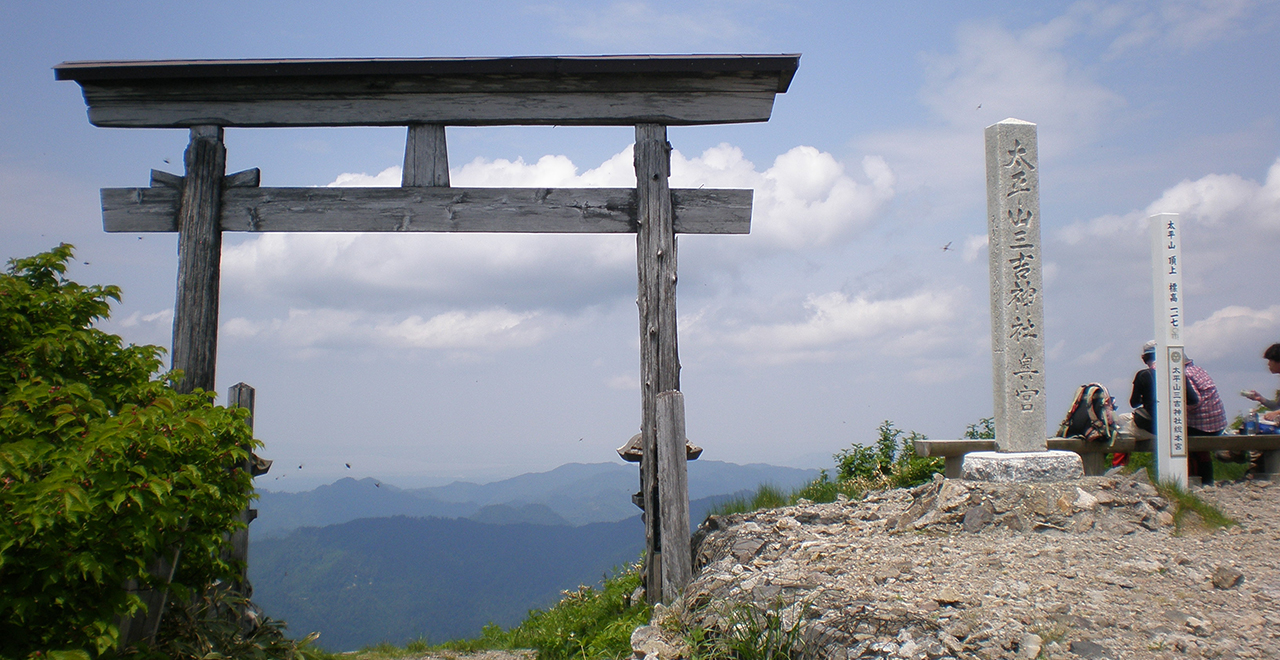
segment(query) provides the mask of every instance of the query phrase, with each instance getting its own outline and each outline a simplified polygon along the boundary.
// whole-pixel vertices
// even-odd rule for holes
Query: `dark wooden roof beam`
[[[82,88],[92,124],[105,127],[178,128],[209,124],[228,127],[439,125],[632,125],[643,123],[682,125],[760,122],[769,120],[775,95],[786,91],[799,65],[799,55],[704,55],[700,56],[641,56],[323,60],[227,60],[115,62],[67,62],[54,67],[57,80],[75,80]]]

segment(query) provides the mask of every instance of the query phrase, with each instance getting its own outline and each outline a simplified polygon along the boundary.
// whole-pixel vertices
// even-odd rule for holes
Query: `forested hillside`
[[[615,566],[637,561],[644,544],[644,531],[639,519],[574,527],[525,524],[495,525],[461,519],[391,517],[359,520],[322,528],[303,528],[284,538],[259,541],[251,546],[250,577],[255,589],[255,599],[271,616],[287,620],[293,633],[321,631],[320,645],[331,651],[345,651],[386,640],[402,644],[425,634],[432,642],[474,635],[489,621],[506,626],[516,624],[530,607],[549,605],[558,599],[560,590],[598,581]]]
[[[644,531],[639,515],[617,522],[584,525],[490,524],[467,519],[415,518],[401,516],[357,520],[325,527],[299,529],[285,537],[256,540],[250,546],[250,575],[256,601],[270,617],[286,620],[293,635],[321,631],[320,645],[331,651],[346,651],[386,641],[401,645],[420,637],[436,642],[475,636],[487,622],[509,627],[519,622],[530,608],[548,606],[559,599],[561,591],[597,583],[616,567],[637,561],[644,546]],[[690,502],[691,519],[699,523],[712,507],[732,497],[725,495]]]

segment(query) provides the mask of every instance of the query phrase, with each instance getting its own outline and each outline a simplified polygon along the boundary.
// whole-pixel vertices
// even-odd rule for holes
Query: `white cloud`
[[[223,248],[224,281],[252,296],[276,296],[295,308],[365,306],[380,300],[402,306],[427,301],[463,306],[500,305],[536,309],[545,307],[582,308],[633,293],[635,271],[634,239],[617,235],[425,234],[279,234],[262,234]],[[797,147],[778,157],[771,168],[760,172],[737,148],[723,143],[694,158],[672,153],[673,186],[756,188],[753,231],[746,246],[757,255],[832,243],[866,226],[893,192],[894,175],[879,157],[865,157],[861,169],[866,182],[856,181],[832,155],[810,147]],[[552,187],[635,186],[630,146],[595,168],[582,173],[564,156],[544,156],[536,162],[476,159],[450,174],[457,186],[513,186]],[[399,185],[399,167],[390,167],[376,175],[349,173],[340,175],[331,185]]]
[[[721,187],[754,189],[752,233],[757,246],[793,250],[829,244],[868,225],[876,213],[894,195],[895,175],[880,156],[865,156],[860,167],[868,183],[862,183],[845,173],[845,165],[830,154],[809,146],[798,146],[777,157],[770,168],[759,173],[738,147],[721,144],[690,160],[677,151],[672,154],[672,187]]]
[[[538,343],[557,331],[540,319],[577,317],[589,308],[632,299],[635,294],[635,239],[622,235],[421,234],[278,234],[263,234],[224,248],[223,279],[228,287],[241,287],[241,294],[291,308],[288,318],[268,320],[232,319],[223,326],[231,336],[269,336],[288,345],[313,348],[336,344],[434,349],[497,348]],[[809,146],[798,146],[777,157],[771,167],[760,171],[737,147],[722,143],[694,157],[672,152],[672,187],[754,188],[753,233],[725,249],[737,255],[704,268],[740,268],[744,263],[837,242],[859,233],[894,194],[895,177],[881,157],[864,157],[856,179],[836,157]],[[633,187],[635,183],[631,146],[583,173],[566,156],[546,155],[535,162],[476,159],[451,172],[451,182],[458,187]],[[331,186],[399,186],[400,168],[391,166],[377,174],[344,173]],[[824,314],[848,314],[820,298],[812,304]],[[849,320],[842,317],[836,324],[847,332]]]
[[[1261,309],[1254,309],[1246,306],[1232,305],[1215,311],[1208,317],[1194,323],[1186,329],[1186,346],[1195,347],[1191,357],[1206,359],[1214,359],[1241,353],[1244,348],[1261,354],[1261,349],[1280,339],[1280,304]]]
[[[1209,227],[1228,225],[1272,235],[1280,231],[1280,158],[1269,169],[1266,179],[1261,183],[1246,179],[1236,174],[1209,174],[1194,181],[1185,180],[1164,191],[1159,198],[1144,209],[1132,211],[1123,215],[1107,215],[1085,222],[1072,224],[1059,231],[1058,237],[1069,244],[1076,244],[1089,240],[1141,233],[1146,228],[1147,218],[1156,213],[1178,213],[1185,221]]]
[[[126,328],[136,327],[143,324],[152,324],[171,325],[173,317],[173,309],[168,309],[148,314],[144,314],[136,311],[124,318],[114,320],[114,324]]]
[[[397,187],[401,185],[402,179],[402,168],[398,166],[393,166],[383,170],[374,176],[364,173],[341,173],[327,187]]]
[[[962,254],[963,258],[966,263],[971,263],[977,260],[984,253],[988,246],[989,240],[989,235],[984,234],[982,235],[971,235],[966,237],[962,250]]]
[[[1078,3],[1071,8],[1067,16],[1085,23],[1093,30],[1114,30],[1120,33],[1112,41],[1108,54],[1114,56],[1130,50],[1153,44],[1177,50],[1186,50],[1224,39],[1249,27],[1250,21],[1256,19],[1254,10],[1267,5],[1253,0],[1177,0],[1131,1],[1112,4],[1103,4],[1091,1]]]
[[[865,353],[886,352],[893,355],[905,355],[918,352],[947,341],[951,335],[947,326],[954,321],[964,295],[959,289],[938,291],[920,291],[901,298],[874,300],[861,296],[850,297],[840,292],[810,295],[805,302],[806,318],[800,322],[755,325],[742,331],[727,333],[726,341],[770,361],[783,362],[810,359],[826,359],[838,353]]]
[[[1115,342],[1108,342],[1095,349],[1079,356],[1073,360],[1073,364],[1080,365],[1091,365],[1099,363],[1102,359],[1110,350],[1113,346]]]
[[[548,336],[546,318],[536,313],[516,313],[503,309],[491,309],[474,312],[448,311],[425,319],[418,314],[401,318],[358,311],[327,309],[291,309],[286,318],[258,321],[240,317],[226,320],[221,327],[226,337],[240,339],[273,340],[294,348],[319,349],[356,344],[396,349],[496,350],[534,345]]]
[[[451,183],[456,186],[495,187],[635,187],[635,176],[632,161],[633,146],[629,146],[596,168],[591,169],[579,175],[576,167],[569,158],[562,155],[544,155],[534,164],[525,163],[523,159],[512,161],[501,159],[490,160],[478,157],[455,172],[451,172]]]
[[[1110,131],[1128,101],[1096,80],[1092,68],[1066,55],[1068,44],[1082,29],[1075,21],[1056,20],[1015,31],[992,21],[964,24],[956,30],[953,51],[922,54],[926,80],[917,94],[933,120],[907,128],[884,131],[862,137],[856,143],[866,152],[880,154],[901,176],[899,193],[918,198],[932,212],[919,215],[947,218],[963,214],[984,201],[984,127],[1011,117],[1038,124],[1041,156],[1056,157],[1078,151]]]
[[[1061,149],[1096,135],[1115,111],[1125,106],[1123,98],[1091,79],[1086,71],[1061,53],[1066,36],[1052,25],[1038,26],[1016,33],[991,23],[965,25],[957,31],[957,50],[950,55],[926,57],[928,81],[920,93],[921,101],[950,126],[972,131],[1008,117],[1014,117],[1049,127],[1050,135],[1066,134],[1070,139],[1055,142]]]
[[[608,388],[616,390],[627,391],[639,391],[639,377],[634,374],[619,374],[606,379],[605,383]]]

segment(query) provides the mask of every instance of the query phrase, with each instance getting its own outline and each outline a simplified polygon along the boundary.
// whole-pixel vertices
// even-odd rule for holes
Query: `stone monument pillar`
[[[996,452],[968,453],[961,470],[965,479],[989,481],[1054,481],[1083,477],[1082,461],[1075,452],[1047,451],[1041,254],[1038,165],[1036,124],[1009,118],[985,129],[991,300],[994,414]]]

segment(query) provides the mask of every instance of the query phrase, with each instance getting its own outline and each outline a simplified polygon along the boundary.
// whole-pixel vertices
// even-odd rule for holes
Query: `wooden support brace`
[[[150,642],[154,640],[159,628],[167,598],[167,588],[152,589],[144,588],[134,580],[130,580],[123,586],[128,591],[134,593],[141,599],[146,608],[146,612],[141,611],[132,616],[116,616],[114,622],[121,634],[116,648],[122,648],[145,641]],[[171,583],[181,554],[181,547],[171,549],[171,553],[163,553],[155,558],[148,564],[147,571],[165,585]]]
[[[261,175],[259,168],[251,168],[223,177],[223,188],[259,188]],[[150,170],[150,187],[155,188],[166,188],[181,191],[184,185],[184,177],[159,170],[154,169]]]
[[[224,177],[224,188],[259,188],[261,175],[259,168],[250,168]]]
[[[241,514],[241,520],[245,523],[246,527],[233,531],[229,539],[230,559],[234,562],[240,562],[244,567],[237,582],[231,587],[246,599],[253,594],[247,578],[247,566],[249,554],[249,531],[247,526],[257,515],[257,510],[247,506]],[[228,389],[227,407],[246,408],[249,412],[246,422],[251,432],[254,426],[255,389],[241,381]],[[256,456],[252,456],[240,466],[244,471],[252,473]]]
[[[1102,476],[1109,469],[1110,465],[1107,460],[1107,454],[1099,452],[1092,452],[1088,453],[1081,453],[1082,467],[1085,476]]]
[[[957,479],[961,478],[963,465],[964,455],[949,455],[944,457],[944,478]]]
[[[658,395],[656,405],[658,459],[657,463],[662,547],[661,559],[662,603],[674,604],[692,580],[692,565],[687,477],[687,462],[684,449],[685,419],[683,394],[678,391],[667,391]]]
[[[153,188],[168,188],[180,191],[182,190],[184,177],[159,170],[153,169],[150,172],[150,186]]]
[[[1280,451],[1264,451],[1262,454],[1262,473],[1263,478],[1273,481],[1280,480]]]
[[[402,174],[402,187],[449,187],[449,175],[445,126],[441,124],[413,124],[408,127],[405,156]]]

